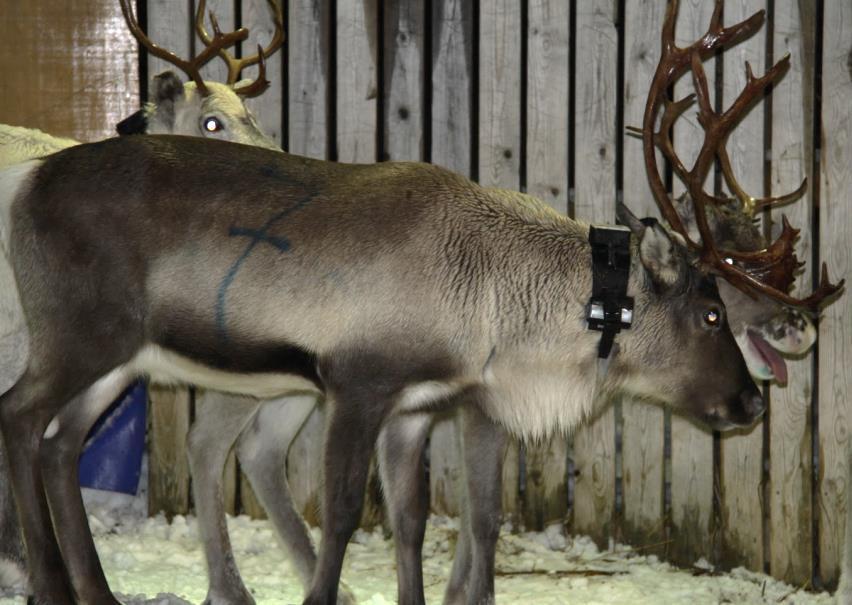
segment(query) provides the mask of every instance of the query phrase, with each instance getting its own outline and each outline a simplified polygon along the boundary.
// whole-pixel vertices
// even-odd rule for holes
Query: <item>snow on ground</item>
[[[805,593],[766,576],[739,569],[724,575],[695,575],[621,546],[612,551],[600,552],[587,537],[565,538],[556,525],[544,533],[515,535],[504,531],[499,542],[497,560],[497,602],[507,605],[607,604],[656,605],[688,603],[692,605],[787,603],[799,605],[834,603],[830,595]],[[127,602],[171,605],[202,602],[206,593],[206,569],[198,537],[197,524],[193,517],[176,517],[170,525],[162,516],[147,519],[139,499],[102,498],[93,492],[86,495],[91,525],[104,567],[112,587]],[[232,540],[242,575],[259,605],[301,603],[302,589],[276,541],[271,524],[242,516],[228,519]],[[343,578],[362,605],[382,605],[396,603],[396,581],[392,543],[379,530],[370,533],[359,531],[349,546]],[[424,577],[428,603],[440,603],[449,572],[457,529],[457,521],[434,516],[430,521],[424,547]],[[0,605],[24,604],[23,597],[0,596]]]

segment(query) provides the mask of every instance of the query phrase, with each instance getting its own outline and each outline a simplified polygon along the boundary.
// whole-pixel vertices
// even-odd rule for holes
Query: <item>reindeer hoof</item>
[[[255,605],[255,600],[247,593],[234,596],[210,595],[203,601],[202,605]]]
[[[357,601],[352,593],[349,588],[342,584],[339,587],[336,605],[356,605]]]

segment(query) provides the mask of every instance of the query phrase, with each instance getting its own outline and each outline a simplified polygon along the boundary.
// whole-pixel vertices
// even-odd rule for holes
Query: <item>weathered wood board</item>
[[[592,223],[613,223],[615,219],[616,185],[616,146],[622,134],[616,132],[617,116],[617,57],[618,45],[616,3],[602,0],[596,0],[576,4],[576,64],[583,66],[582,77],[575,72],[574,159],[576,200],[576,217]],[[576,482],[574,496],[573,531],[592,536],[599,545],[606,545],[613,532],[613,521],[615,513],[615,411],[611,406],[588,425],[577,430],[573,440],[573,452],[576,469]]]
[[[852,421],[852,339],[849,320],[852,315],[852,297],[847,284],[846,293],[824,311],[819,325],[818,374],[819,395],[818,406],[819,464],[819,534],[818,545],[820,556],[819,578],[827,586],[833,586],[838,579],[850,487],[846,481],[850,454]],[[842,2],[825,2],[822,35],[822,95],[820,135],[821,150],[818,200],[819,216],[819,257],[829,265],[835,278],[852,276],[852,258],[848,241],[852,228],[852,171],[848,170],[852,162],[852,82],[849,70],[849,50],[852,46],[852,7]]]
[[[812,423],[813,370],[814,356],[812,352],[799,359],[787,359],[789,377],[787,386],[772,385],[769,416],[769,465],[768,506],[769,510],[768,557],[771,574],[794,585],[802,585],[813,576],[813,549],[802,547],[813,543],[812,523],[814,512],[811,494],[813,486]],[[773,223],[777,226],[783,213],[801,230],[796,251],[802,259],[809,259],[813,251],[814,155],[813,145],[816,24],[816,8],[813,3],[804,3],[793,0],[776,0],[774,8],[772,53],[775,61],[787,53],[792,57],[790,69],[773,91],[771,98],[772,117],[770,195],[778,195],[794,190],[807,176],[809,184],[808,191],[802,199],[772,213]],[[809,291],[814,267],[809,262],[797,279],[797,292]]]
[[[749,429],[722,434],[720,468],[721,563],[726,567],[746,566],[751,569],[762,569],[764,557],[763,532],[764,528],[763,425],[763,420]],[[727,145],[734,172],[745,190],[758,197],[763,195],[765,162],[764,105],[757,102],[730,135]],[[727,108],[738,96],[746,84],[745,61],[755,66],[764,66],[766,58],[766,28],[723,53],[723,107]],[[735,23],[743,20],[758,11],[766,8],[766,0],[749,0],[730,4],[725,9],[725,22]]]
[[[664,463],[665,417],[663,408],[626,397],[622,401],[622,479],[623,493],[622,536],[626,542],[657,546],[650,553],[662,554],[665,549]],[[666,6],[653,0],[625,3],[624,27],[624,126],[641,127],[648,89],[657,65],[659,38]],[[641,139],[619,132],[623,146],[623,172],[622,179],[625,203],[638,217],[660,215],[648,184]]]
[[[713,554],[713,485],[714,463],[712,434],[677,414],[671,414],[671,520],[670,551],[672,559],[679,564],[690,565],[696,560],[696,553],[706,557]],[[675,34],[678,45],[686,47],[704,34],[710,22],[713,5],[707,2],[683,2],[680,7]],[[675,144],[687,166],[692,164],[700,146],[702,131],[694,116],[695,111],[686,111],[673,131]],[[675,89],[675,99],[680,99],[693,91],[690,78],[684,78]],[[713,62],[705,62],[709,87],[713,90],[715,83]],[[684,188],[678,179],[673,180],[673,194],[683,194]],[[659,44],[653,52],[659,58]]]

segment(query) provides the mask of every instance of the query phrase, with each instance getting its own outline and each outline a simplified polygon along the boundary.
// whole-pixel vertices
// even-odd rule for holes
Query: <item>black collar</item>
[[[602,331],[597,357],[604,359],[609,357],[617,333],[632,326],[634,299],[627,296],[627,289],[630,266],[630,230],[624,227],[598,227],[590,226],[589,239],[592,248],[593,290],[587,308],[588,329]]]

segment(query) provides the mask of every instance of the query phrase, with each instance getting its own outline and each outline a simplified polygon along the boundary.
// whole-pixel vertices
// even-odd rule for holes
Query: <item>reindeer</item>
[[[281,148],[259,129],[255,118],[242,100],[260,95],[270,85],[265,76],[265,60],[278,50],[284,43],[283,15],[280,3],[268,0],[275,26],[273,37],[265,48],[258,47],[258,53],[237,59],[225,49],[248,38],[248,30],[242,28],[227,34],[221,34],[214,14],[210,13],[216,35],[211,36],[204,27],[206,0],[199,0],[195,20],[195,30],[205,45],[204,51],[192,60],[185,60],[155,44],[145,35],[134,16],[129,0],[121,0],[121,6],[131,32],[150,53],[174,65],[185,72],[190,80],[184,84],[172,70],[153,77],[150,103],[117,125],[118,134],[177,134],[233,141],[273,149]],[[0,124],[0,168],[33,158],[40,157],[80,143],[76,140],[51,136],[36,129]],[[200,69],[218,55],[228,66],[227,83],[202,80]],[[258,64],[259,73],[255,80],[238,80],[242,69]]]
[[[798,302],[787,295],[796,263],[791,251],[795,233],[785,222],[782,238],[771,244],[763,238],[753,219],[758,208],[788,203],[801,195],[807,183],[785,196],[756,200],[744,192],[732,174],[724,145],[728,134],[756,97],[760,97],[767,84],[783,73],[787,60],[781,62],[759,81],[752,77],[747,89],[730,110],[719,117],[709,109],[708,94],[699,59],[750,36],[763,24],[763,11],[740,23],[725,29],[721,23],[721,1],[717,0],[715,11],[706,35],[688,48],[678,48],[673,41],[678,2],[669,3],[663,34],[663,51],[647,100],[643,129],[634,129],[644,140],[646,167],[658,203],[675,228],[676,238],[699,250],[696,241],[718,242],[721,247],[737,254],[724,256],[766,280],[759,284],[744,276],[764,294],[757,295],[749,288],[743,288],[741,279],[717,281],[720,295],[726,306],[727,319],[754,379],[787,382],[787,370],[782,354],[802,354],[812,346],[817,335],[809,316],[796,307]],[[453,567],[443,603],[450,605],[493,602],[493,563],[500,522],[502,459],[508,437],[499,426],[472,407],[466,407],[461,418],[464,482],[468,495],[463,500],[462,520]],[[677,157],[668,133],[679,115],[692,103],[693,96],[673,104],[665,99],[665,91],[688,70],[694,73],[707,137],[696,165],[689,171]],[[397,520],[396,524],[409,528],[408,534],[396,535],[398,567],[400,575],[400,603],[423,603],[422,598],[411,597],[422,591],[422,580],[414,574],[419,570],[419,550],[426,518],[419,524]],[[405,480],[416,468],[419,456],[411,452],[401,456],[398,444],[388,448],[412,469],[408,474],[397,468],[399,490],[392,487],[392,478],[382,477],[392,501],[388,507],[402,517],[411,510],[425,511],[425,485],[415,486]],[[691,193],[679,199],[669,198],[662,183],[652,149],[658,145]],[[712,198],[700,189],[714,156],[721,158],[725,177],[736,199]],[[495,195],[510,196],[517,204],[535,207],[541,213],[551,212],[545,204],[522,193],[494,191]],[[428,428],[426,418],[419,426],[409,417],[408,439],[423,446]],[[644,225],[622,205],[618,210],[619,220],[640,234]],[[820,290],[804,306],[820,301],[831,292],[825,273]],[[664,110],[659,130],[654,128],[662,106]],[[382,435],[392,433],[387,426]]]

